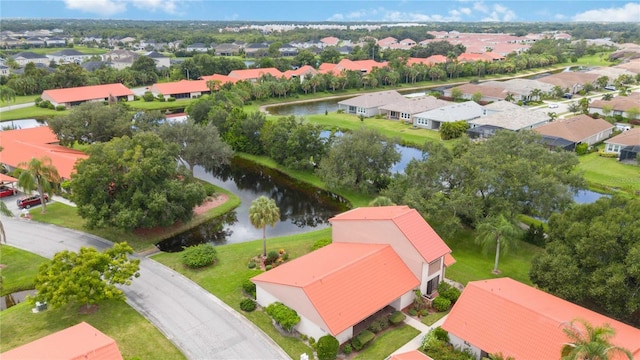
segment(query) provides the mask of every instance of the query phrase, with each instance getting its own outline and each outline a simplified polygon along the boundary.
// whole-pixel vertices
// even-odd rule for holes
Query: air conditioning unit
[[[36,310],[39,312],[46,310],[47,310],[47,303],[45,302],[36,302]]]

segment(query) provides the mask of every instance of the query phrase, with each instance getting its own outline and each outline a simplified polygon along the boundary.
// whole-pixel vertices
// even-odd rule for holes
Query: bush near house
[[[336,359],[338,352],[339,348],[339,344],[338,340],[334,337],[330,335],[325,335],[319,339],[316,346],[317,354],[319,360],[332,360]]]
[[[213,264],[217,259],[217,252],[215,248],[212,244],[207,243],[189,247],[182,252],[182,256],[183,264],[191,268],[199,268],[207,266]]]
[[[397,311],[390,315],[389,320],[391,324],[395,326],[401,323],[405,320],[406,316],[405,314],[400,311]]]
[[[287,331],[291,331],[295,325],[299,323],[301,320],[296,311],[279,302],[275,302],[267,306],[266,310],[267,314],[271,316],[274,321]]]
[[[433,308],[437,311],[441,312],[446,311],[450,308],[451,304],[450,300],[442,296],[437,296],[433,301]]]
[[[248,312],[250,312],[254,311],[256,307],[256,302],[252,299],[246,298],[241,301],[240,306],[241,310]]]
[[[438,292],[440,296],[445,298],[448,299],[453,305],[457,301],[461,293],[458,289],[445,282],[441,282],[438,287]]]
[[[368,330],[363,330],[360,334],[353,338],[352,343],[351,341],[353,347],[356,351],[360,351],[363,348],[375,338],[375,334],[372,332]]]
[[[242,284],[243,289],[245,293],[255,299],[256,297],[256,285],[250,279],[246,279]]]

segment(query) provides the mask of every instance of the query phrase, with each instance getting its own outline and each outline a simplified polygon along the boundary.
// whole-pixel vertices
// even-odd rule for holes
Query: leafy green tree
[[[330,335],[326,335],[319,338],[316,347],[319,360],[335,360],[337,356],[339,349],[339,344],[338,340],[334,337]]]
[[[365,192],[372,193],[385,186],[391,176],[390,167],[400,160],[400,155],[395,147],[395,141],[382,135],[375,130],[362,127],[336,139],[328,152],[327,156],[321,160],[318,171],[319,177],[331,188],[348,188]]]
[[[145,73],[155,73],[156,69],[156,63],[151,57],[142,55],[132,63],[131,67],[131,70],[137,71]]]
[[[45,156],[39,159],[33,158],[27,162],[18,163],[18,167],[23,169],[18,179],[18,186],[29,192],[36,190],[39,194],[42,206],[42,213],[46,213],[46,202],[44,197],[46,192],[50,196],[52,196],[54,188],[60,181],[60,177],[56,168],[53,164],[51,159]]]
[[[244,152],[256,155],[262,154],[264,149],[260,140],[260,132],[266,122],[266,116],[262,113],[258,111],[248,114],[244,113],[242,109],[236,108],[229,115],[227,119],[226,126],[227,130],[223,134],[223,138],[236,152]]]
[[[74,202],[77,204],[78,214],[87,221],[87,226],[91,228],[113,227],[125,230],[173,225],[177,221],[188,221],[193,215],[193,208],[205,199],[206,194],[201,184],[193,180],[190,174],[177,167],[175,160],[179,155],[178,145],[168,143],[154,133],[140,132],[130,138],[126,136],[114,139],[106,143],[95,143],[86,150],[90,157],[75,164],[76,173],[72,174],[71,188]]]
[[[49,126],[57,136],[61,145],[69,146],[75,143],[84,144],[89,144],[97,142],[106,142],[115,137],[119,137],[125,135],[131,135],[131,116],[123,105],[116,105],[106,106],[101,103],[93,102],[88,102],[72,108],[68,115],[54,117],[48,121]]]
[[[505,254],[511,249],[517,246],[521,231],[515,224],[507,219],[504,215],[501,214],[495,217],[488,218],[477,226],[477,232],[476,243],[482,246],[484,251],[487,252],[495,247],[495,257],[493,273],[498,275],[500,272],[498,267],[501,250]]]
[[[294,64],[300,66],[309,65],[315,67],[316,67],[316,61],[317,63],[316,57],[314,53],[308,50],[302,48],[294,58]]]
[[[575,102],[571,102],[568,107],[569,112],[576,114],[582,111],[582,108],[580,104]]]
[[[634,106],[626,110],[628,117],[631,120],[637,119],[640,114],[640,108],[636,106]]]
[[[469,130],[469,124],[465,121],[461,120],[461,121],[450,122],[446,122],[442,124],[439,130],[441,138],[444,140],[447,140],[459,138],[465,133],[468,128]]]
[[[589,114],[589,109],[590,99],[586,96],[581,99],[580,99],[579,103],[580,109],[583,114]]]
[[[640,210],[640,200],[615,196],[612,198],[604,197],[591,204],[578,205],[562,213],[551,216],[548,222],[548,233],[546,252],[533,257],[529,275],[532,282],[544,290],[567,300],[578,303],[627,322],[637,321],[635,314],[640,307],[640,295],[637,290],[637,285],[640,281],[640,219],[637,215]]]
[[[267,196],[260,196],[252,202],[249,211],[249,218],[252,225],[257,228],[263,230],[263,257],[267,257],[266,246],[266,226],[268,225],[273,226],[280,221],[280,210],[274,200],[266,197]]]
[[[194,166],[198,165],[202,166],[207,170],[213,169],[225,164],[228,164],[229,160],[233,155],[233,151],[229,145],[222,141],[219,135],[218,129],[212,124],[200,125],[190,118],[182,122],[177,122],[165,123],[158,128],[158,132],[162,139],[170,143],[177,144],[179,149],[177,160],[182,161],[188,168],[193,177]]]
[[[478,103],[481,101],[483,96],[481,92],[475,92],[475,94],[474,92],[471,99],[475,102]]]
[[[204,96],[190,103],[185,110],[188,115],[192,119],[197,123],[203,123],[207,122],[209,112],[212,108],[213,104],[209,96]]]
[[[162,112],[158,110],[150,110],[148,111],[143,111],[136,113],[133,117],[133,124],[134,128],[138,131],[151,131],[157,129],[166,119],[166,115]]]
[[[83,309],[88,309],[104,300],[111,299],[124,300],[124,293],[117,285],[130,285],[133,278],[139,276],[139,259],[131,259],[127,256],[133,253],[133,249],[125,242],[123,243],[116,243],[110,248],[100,252],[93,248],[82,247],[77,253],[66,250],[55,254],[52,260],[41,265],[35,280],[35,287],[37,291],[33,301],[46,301],[49,306],[56,307],[71,303],[83,304]]]
[[[0,102],[9,104],[11,102],[15,102],[16,98],[16,94],[14,90],[6,85],[2,85],[1,87],[0,85]]]
[[[75,87],[84,86],[88,85],[88,73],[83,67],[78,64],[72,63],[67,64],[63,64],[58,67],[53,75],[53,79],[54,87],[59,88],[70,88]]]
[[[463,93],[461,89],[457,87],[454,87],[451,91],[451,96],[455,102],[459,100],[462,99],[463,95]]]
[[[381,206],[393,206],[397,205],[389,198],[384,196],[378,196],[368,204],[368,205],[372,207]]]
[[[305,123],[300,120],[296,120],[294,116],[290,116],[282,119],[267,122],[260,133],[260,138],[267,155],[273,159],[278,163],[294,169],[310,169],[325,156],[328,148],[328,140],[321,137],[322,129],[320,126],[309,123]]]
[[[570,341],[564,345],[561,352],[562,360],[605,360],[617,358],[615,355],[619,354],[623,357],[633,360],[633,354],[627,349],[612,344],[610,340],[615,336],[615,330],[607,324],[600,327],[594,326],[584,319],[574,319],[563,327],[563,331]]]

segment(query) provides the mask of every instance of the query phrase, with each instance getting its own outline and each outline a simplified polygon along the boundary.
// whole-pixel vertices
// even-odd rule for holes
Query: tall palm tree
[[[584,319],[575,319],[564,325],[563,331],[571,341],[563,345],[561,354],[563,360],[607,360],[617,353],[625,355],[628,359],[633,360],[633,356],[629,350],[611,344],[610,340],[615,334],[615,330],[606,324],[600,327],[594,326]]]
[[[54,185],[60,181],[60,177],[56,168],[53,164],[51,159],[45,156],[39,159],[33,158],[28,162],[22,162],[17,166],[24,169],[18,178],[18,186],[28,192],[35,190],[37,190],[40,196],[42,207],[42,213],[46,213],[46,202],[44,198],[45,193],[52,195]]]
[[[274,226],[280,219],[280,211],[274,200],[266,197],[267,196],[260,196],[250,204],[249,215],[250,221],[254,227],[263,230],[263,257],[266,257],[266,226],[269,225]]]
[[[495,246],[496,252],[493,273],[499,273],[498,265],[501,249],[505,254],[512,248],[516,247],[520,231],[520,229],[512,222],[508,220],[504,215],[501,214],[497,216],[488,218],[477,227],[477,232],[476,243],[481,245],[486,253]]]
[[[12,216],[13,216],[12,212],[9,210],[4,202],[0,201],[0,214],[11,217]],[[5,244],[7,243],[6,238],[6,234],[2,223],[0,220],[0,244],[4,242]]]

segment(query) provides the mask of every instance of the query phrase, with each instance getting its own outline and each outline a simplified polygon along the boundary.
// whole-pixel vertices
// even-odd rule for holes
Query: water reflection
[[[46,123],[44,120],[30,119],[22,119],[18,120],[14,120],[4,121],[0,123],[0,131],[4,130],[25,129],[30,128],[46,125]]]
[[[252,226],[248,217],[248,210],[252,201],[259,196],[264,195],[275,200],[280,210],[282,220],[273,227],[267,227],[267,237],[289,235],[327,227],[329,218],[347,209],[347,201],[334,194],[311,186],[291,178],[275,170],[259,166],[245,159],[234,158],[230,166],[209,173],[200,168],[195,169],[195,176],[232,192],[241,198],[242,204],[230,213],[207,222],[193,229],[156,244],[161,251],[180,251],[183,246],[189,246],[207,242],[211,242],[217,245],[248,241],[262,238],[262,231]]]

